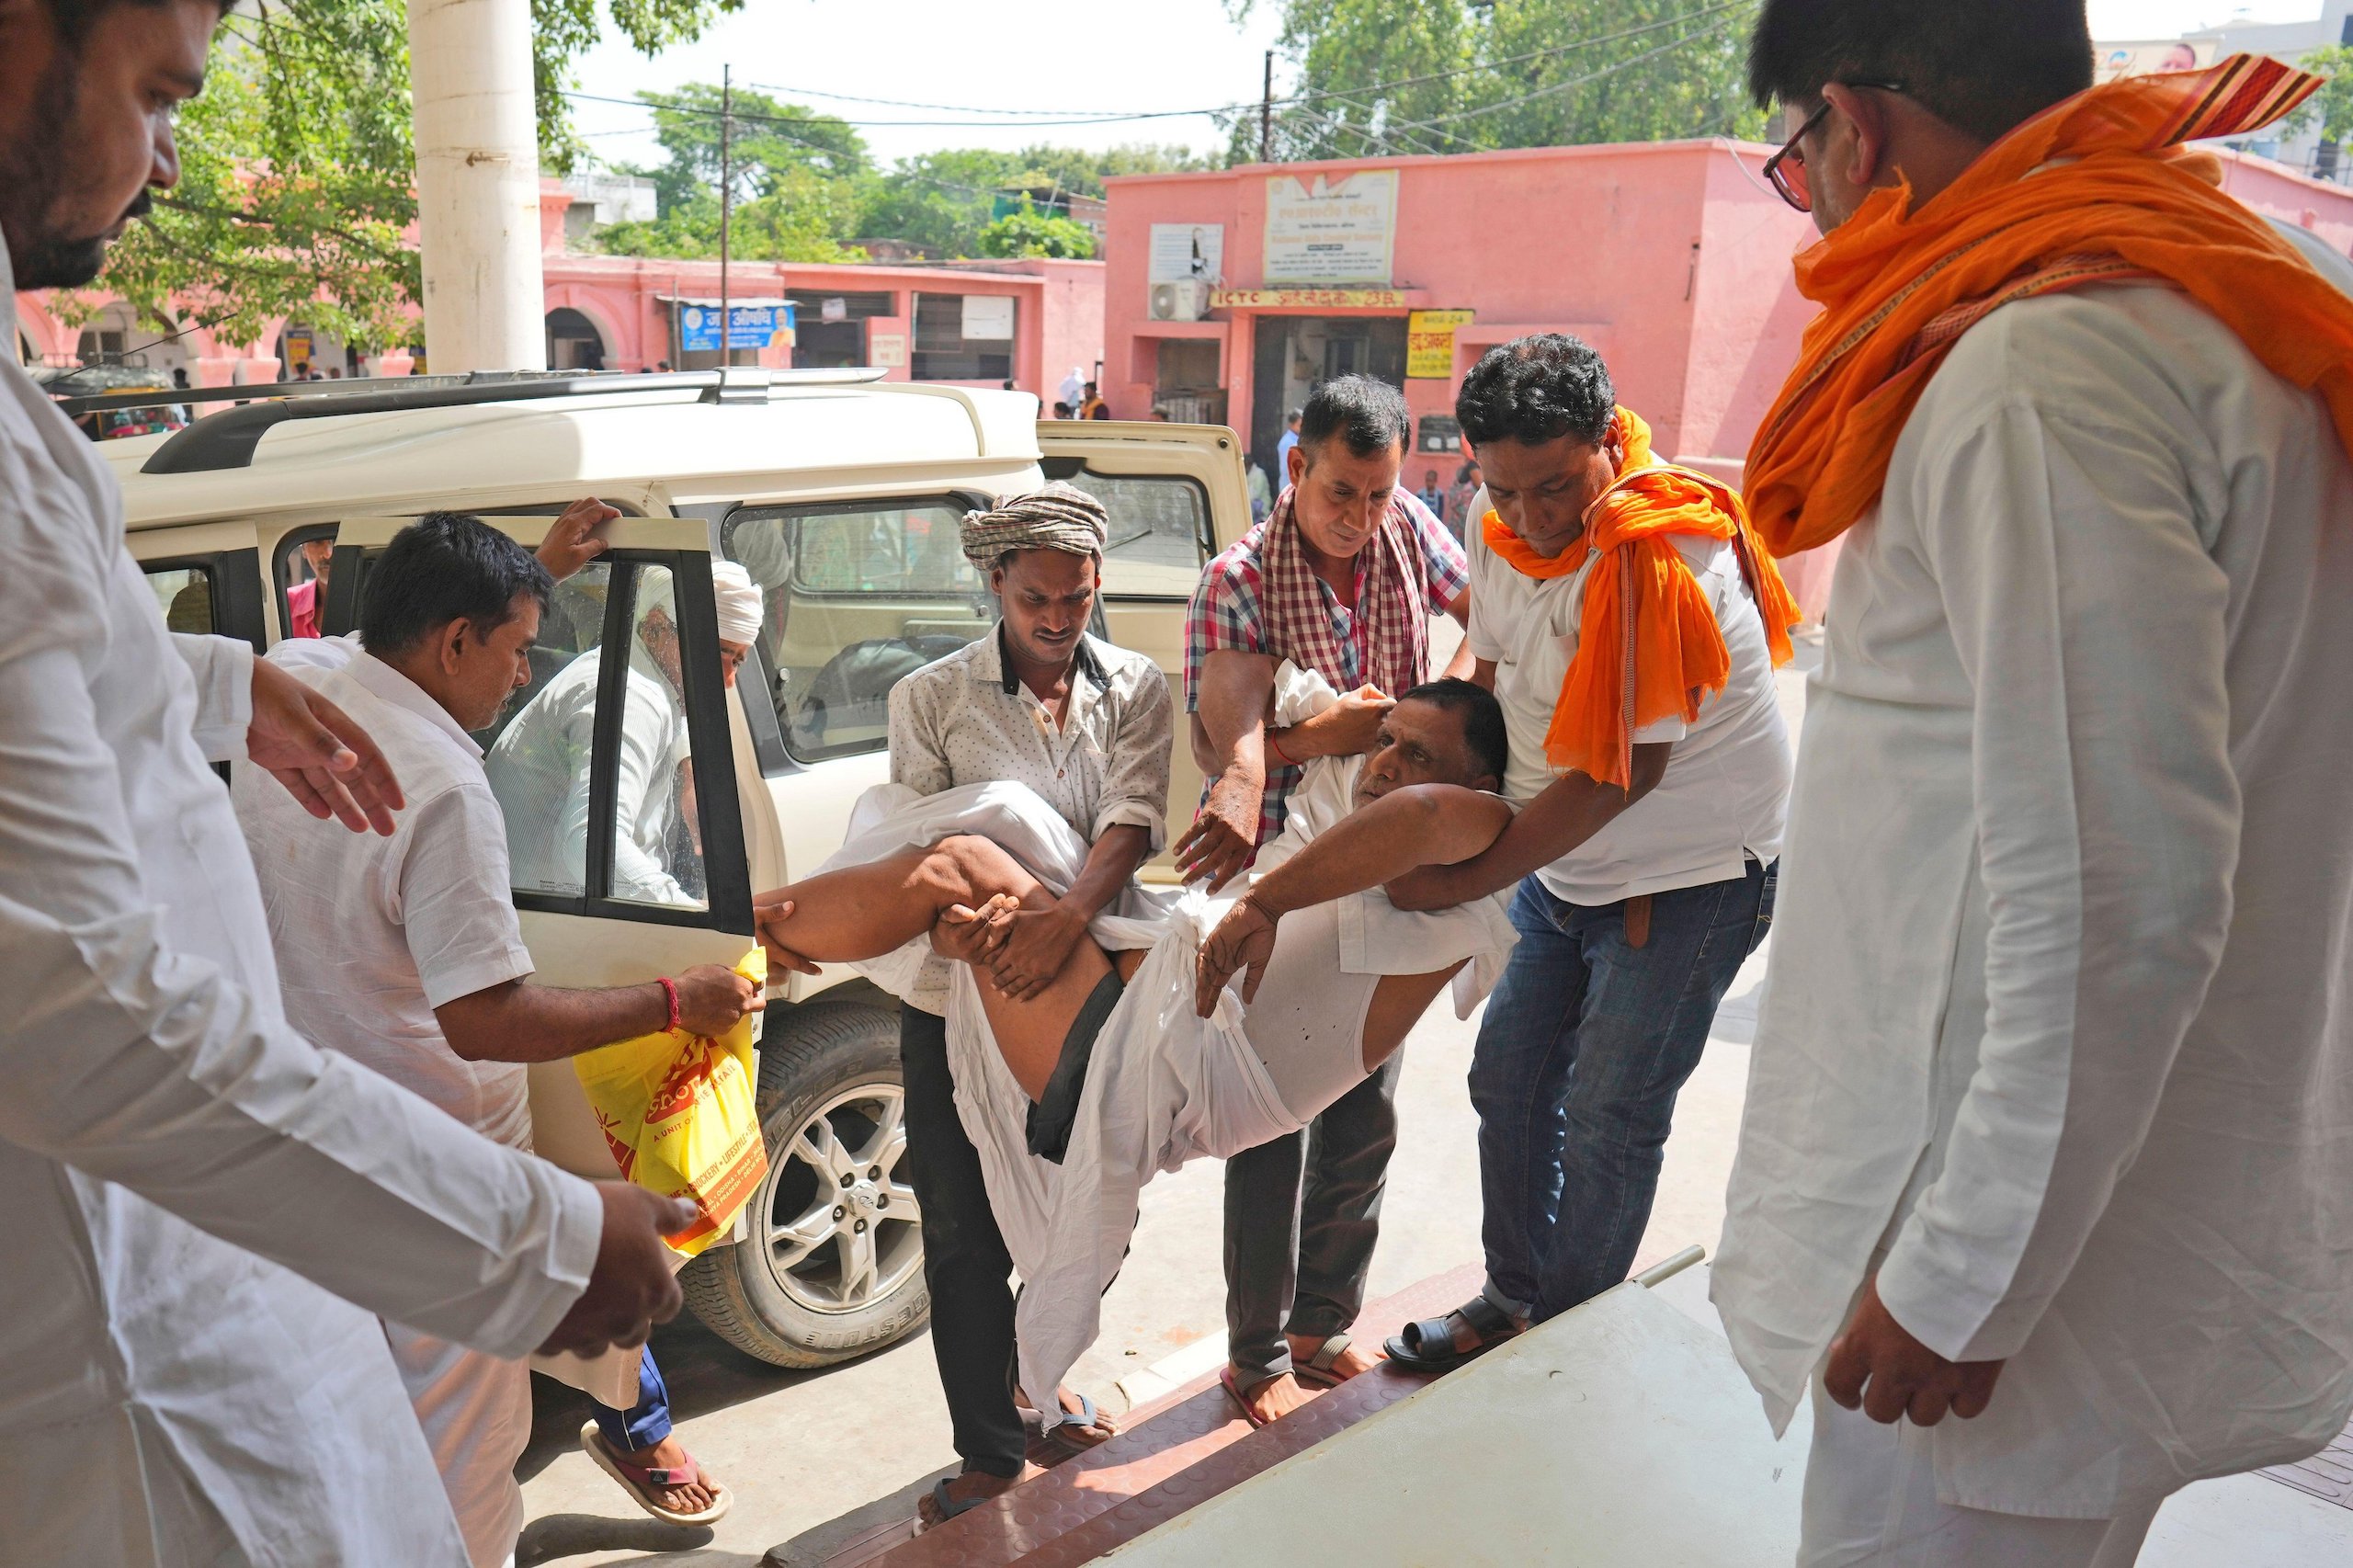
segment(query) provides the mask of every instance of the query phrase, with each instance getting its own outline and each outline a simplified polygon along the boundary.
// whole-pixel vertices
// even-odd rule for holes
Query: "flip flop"
[[[1022,1414],[1028,1433],[1030,1461],[1046,1468],[1099,1447],[1117,1434],[1116,1430],[1100,1438],[1088,1442],[1064,1434],[1068,1428],[1090,1429],[1097,1426],[1100,1417],[1097,1406],[1086,1394],[1076,1394],[1079,1408],[1076,1412],[1058,1411],[1058,1418],[1048,1424],[1042,1412],[1024,1408]]]
[[[949,1478],[943,1478],[936,1483],[931,1494],[931,1498],[938,1511],[938,1518],[927,1521],[918,1521],[917,1534],[923,1533],[993,1500],[989,1495],[979,1495],[957,1503],[949,1494]]]
[[[1270,1424],[1252,1407],[1230,1364],[1219,1372],[1219,1381],[1248,1424],[1254,1428],[1261,1428]]]
[[[1483,1296],[1475,1297],[1454,1311],[1480,1335],[1480,1344],[1466,1351],[1456,1348],[1447,1316],[1408,1324],[1399,1335],[1387,1338],[1383,1348],[1390,1362],[1405,1370],[1438,1376],[1453,1370],[1521,1332],[1507,1314]]]
[[[1292,1370],[1297,1381],[1311,1387],[1328,1390],[1339,1387],[1348,1377],[1335,1370],[1337,1361],[1350,1347],[1352,1341],[1350,1335],[1341,1333],[1326,1337],[1304,1363],[1294,1354]]]
[[[732,1507],[733,1496],[728,1488],[702,1471],[691,1456],[684,1467],[667,1469],[637,1465],[621,1457],[605,1438],[593,1419],[582,1427],[581,1445],[592,1460],[631,1495],[645,1512],[663,1522],[684,1528],[700,1528],[717,1523]],[[688,1514],[662,1506],[658,1500],[661,1491],[671,1486],[699,1483],[710,1488],[714,1499],[710,1508]]]

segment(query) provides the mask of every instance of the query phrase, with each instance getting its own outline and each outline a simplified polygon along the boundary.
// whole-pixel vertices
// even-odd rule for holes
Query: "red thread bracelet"
[[[667,1012],[666,1030],[675,1031],[680,1028],[681,1023],[679,994],[675,982],[667,977],[659,977],[656,982],[662,988],[665,997]]]
[[[1302,766],[1284,752],[1276,737],[1276,732],[1269,730],[1266,734],[1265,743],[1284,766],[1295,767]]]

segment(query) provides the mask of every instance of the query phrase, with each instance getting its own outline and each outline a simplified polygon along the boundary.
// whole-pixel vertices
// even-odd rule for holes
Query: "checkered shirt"
[[[1222,649],[1264,653],[1263,613],[1265,522],[1217,556],[1205,569],[1187,610],[1185,687],[1188,712],[1196,711],[1202,666],[1209,653]],[[1425,597],[1434,613],[1450,612],[1469,591],[1468,563],[1462,546],[1416,497],[1400,490],[1395,498],[1410,518],[1417,543]],[[1339,689],[1351,691],[1362,684],[1366,638],[1360,618],[1341,606],[1329,585],[1317,580],[1343,668],[1321,673]],[[1280,833],[1288,799],[1302,777],[1302,770],[1269,760],[1258,840],[1263,846]],[[1358,601],[1361,604],[1370,548],[1357,559]]]

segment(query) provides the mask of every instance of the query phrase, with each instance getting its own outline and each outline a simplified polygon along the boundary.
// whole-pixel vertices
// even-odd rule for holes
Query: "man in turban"
[[[1082,869],[1062,898],[1023,912],[990,966],[995,986],[1016,999],[1038,995],[1056,978],[1099,914],[1165,841],[1174,711],[1167,679],[1153,660],[1089,635],[1108,529],[1103,505],[1080,489],[1058,483],[965,517],[961,549],[1000,600],[1001,619],[986,636],[902,680],[890,693],[891,777],[926,796],[963,784],[999,779],[1029,785],[1091,845]],[[935,1522],[1006,1490],[1025,1474],[1029,1425],[1047,1460],[1106,1440],[1114,1427],[1086,1399],[1052,1389],[1025,1391],[1033,1413],[1025,1418],[1009,1385],[1015,1346],[1011,1258],[988,1201],[980,1159],[959,1118],[948,1051],[949,965],[935,959],[901,1015],[908,1158],[925,1223],[925,1270],[932,1305],[931,1337],[964,1471],[924,1505]]]

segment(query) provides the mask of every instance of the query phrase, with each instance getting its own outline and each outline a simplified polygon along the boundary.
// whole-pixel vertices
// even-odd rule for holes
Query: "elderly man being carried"
[[[1125,1255],[1143,1183],[1196,1157],[1222,1157],[1298,1130],[1381,1064],[1450,979],[1465,1012],[1494,981],[1514,937],[1498,899],[1419,915],[1394,909],[1381,887],[1423,867],[1471,859],[1501,835],[1512,811],[1497,795],[1507,744],[1495,699],[1470,683],[1448,679],[1408,691],[1384,720],[1375,749],[1364,757],[1320,757],[1239,901],[1129,891],[1099,915],[1049,984],[1018,1001],[979,981],[1004,924],[1063,886],[1083,865],[1086,844],[1025,787],[987,782],[915,800],[884,785],[863,801],[850,843],[816,876],[762,900],[762,934],[782,961],[853,961],[887,990],[900,990],[934,949],[959,960],[948,1023],[962,1119],[979,1153],[991,1202],[1024,1280],[1017,1331],[1023,1386],[1052,1388],[1095,1336],[1099,1297]],[[1325,683],[1286,665],[1278,691],[1279,719],[1312,725],[1338,700]]]

